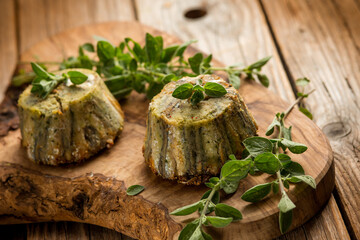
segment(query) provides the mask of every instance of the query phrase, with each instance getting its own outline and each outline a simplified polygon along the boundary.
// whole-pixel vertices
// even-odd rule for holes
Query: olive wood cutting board
[[[182,206],[198,201],[207,189],[205,186],[187,186],[156,177],[145,164],[142,152],[146,126],[146,118],[149,101],[142,95],[133,93],[128,99],[120,102],[125,114],[125,124],[123,133],[112,148],[105,150],[82,164],[58,167],[38,165],[28,160],[24,150],[20,145],[20,130],[11,131],[4,137],[0,138],[0,224],[6,224],[49,221],[73,221],[93,224],[116,230],[137,239],[172,239],[177,237],[184,224],[195,217],[197,213],[189,216],[178,217],[169,215],[170,212]],[[307,174],[314,177],[318,185],[316,190],[302,183],[291,186],[289,195],[296,205],[292,228],[296,228],[307,221],[318,212],[327,201],[334,186],[334,168],[332,151],[326,137],[316,125],[298,110],[294,110],[286,120],[286,125],[293,125],[293,140],[307,145],[308,149],[304,154],[292,156],[294,160],[302,164]],[[21,55],[21,61],[60,61],[65,56],[77,55],[78,46],[86,42],[94,42],[92,35],[101,36],[116,44],[128,36],[144,44],[145,32],[164,36],[164,44],[168,45],[181,43],[177,38],[135,22],[112,22],[80,27],[58,34],[35,45]],[[271,180],[266,173],[259,176],[250,176],[243,180],[237,192],[231,196],[223,196],[221,201],[239,209],[243,215],[243,220],[233,223],[222,229],[208,228],[207,231],[216,239],[270,239],[280,235],[278,228],[278,202],[281,195],[271,196],[259,203],[252,204],[239,199],[243,192],[252,186]],[[278,101],[278,96],[254,82],[247,82],[241,86],[240,91],[259,126],[259,135],[262,136],[276,113],[283,111],[288,107],[289,103]],[[126,189],[135,183],[145,186],[145,191],[136,196],[127,196]],[[190,48],[186,56],[194,55],[195,49]]]

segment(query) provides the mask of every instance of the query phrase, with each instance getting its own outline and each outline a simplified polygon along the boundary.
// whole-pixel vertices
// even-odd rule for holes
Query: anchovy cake
[[[256,135],[258,127],[250,112],[236,89],[219,77],[214,75],[202,75],[193,78],[189,77],[185,77],[176,82],[169,82],[158,95],[153,98],[149,106],[147,121],[147,128],[145,142],[143,148],[144,157],[146,162],[154,173],[166,179],[177,180],[182,183],[197,185],[205,181],[211,176],[219,174],[221,167],[228,158],[230,154],[234,154],[239,157],[244,149],[242,142],[245,138]],[[187,99],[183,100],[172,97],[172,94],[176,87],[185,83],[190,83],[194,85],[200,78],[204,84],[207,82],[215,82],[224,86],[227,92],[223,97],[217,98],[206,98],[197,105],[199,106],[193,106]]]
[[[57,86],[55,90],[43,99],[31,93],[31,85],[21,94],[18,103],[22,141],[22,146],[26,148],[28,158],[37,163],[52,165],[80,162],[92,156],[105,147],[111,147],[115,139],[122,131],[124,122],[124,115],[119,104],[109,91],[103,81],[97,73],[86,69],[74,69],[88,76],[88,80],[79,85],[73,85],[70,81],[66,81]],[[64,70],[56,74],[61,74],[69,70]]]

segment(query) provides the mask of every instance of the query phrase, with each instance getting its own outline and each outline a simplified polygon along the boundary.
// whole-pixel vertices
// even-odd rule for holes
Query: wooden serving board
[[[127,100],[120,102],[126,116],[126,121],[123,133],[111,149],[103,151],[83,164],[63,167],[52,167],[34,164],[26,158],[25,151],[20,145],[20,130],[10,131],[7,136],[0,139],[0,224],[48,221],[74,221],[95,224],[118,231],[137,239],[171,239],[176,238],[184,224],[195,217],[195,213],[189,216],[179,217],[170,216],[168,213],[179,207],[198,201],[207,189],[205,186],[187,186],[162,179],[154,175],[145,164],[141,149],[144,139],[148,102],[143,95],[133,93]],[[293,135],[294,141],[306,144],[309,148],[304,154],[292,156],[294,160],[302,164],[307,174],[314,177],[318,185],[316,191],[304,184],[291,185],[289,195],[296,205],[292,228],[297,227],[311,218],[327,201],[334,186],[334,168],[332,151],[326,138],[319,128],[298,110],[294,110],[286,120],[287,125],[293,125]],[[174,37],[134,22],[112,22],[76,28],[54,36],[39,43],[32,47],[21,56],[22,61],[40,60],[45,61],[59,61],[65,56],[76,55],[78,45],[87,42],[94,42],[92,35],[101,36],[116,44],[128,36],[143,43],[146,32],[164,36],[165,46],[180,42]],[[239,199],[243,192],[254,185],[270,180],[267,174],[254,177],[250,176],[243,180],[237,192],[231,196],[223,196],[221,201],[241,210],[244,219],[223,229],[208,228],[207,231],[216,239],[270,239],[280,235],[278,228],[278,207],[279,195],[269,197],[260,203],[251,204]],[[278,100],[277,96],[256,83],[247,83],[241,86],[240,92],[259,125],[259,136],[264,135],[265,130],[273,119],[275,113],[285,110],[289,104]],[[136,183],[145,186],[146,190],[137,196],[126,196],[126,188]],[[186,56],[193,54],[195,50],[190,48]]]

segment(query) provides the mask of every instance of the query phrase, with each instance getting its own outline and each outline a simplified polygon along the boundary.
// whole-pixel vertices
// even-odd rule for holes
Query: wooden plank
[[[307,100],[307,106],[314,114],[314,120],[323,130],[329,139],[335,154],[336,168],[336,186],[340,202],[347,225],[353,238],[360,238],[360,214],[360,167],[359,163],[360,155],[359,147],[360,137],[360,125],[358,120],[360,116],[360,78],[359,29],[360,10],[359,3],[351,0],[326,2],[322,1],[294,1],[278,0],[274,1],[264,0],[264,6],[279,45],[291,73],[295,78],[305,75],[313,80],[309,87],[318,90]]]
[[[116,1],[118,0],[105,0],[101,1],[93,0],[76,0],[78,1],[66,0],[59,1],[57,0],[49,0],[45,1],[39,0],[19,0],[18,3],[19,29],[20,43],[20,51],[22,52],[38,41],[63,30],[74,27],[86,24],[108,21],[114,21],[135,20],[135,14],[130,0]]]
[[[0,24],[0,41],[0,100],[0,104],[4,98],[4,94],[7,88],[10,79],[16,66],[17,56],[17,47],[16,30],[15,9],[15,5],[14,1],[0,1]],[[1,118],[1,113],[0,114],[0,120]]]
[[[136,0],[136,5],[139,21],[156,27],[179,37],[183,40],[198,39],[197,46],[206,53],[213,53],[214,57],[229,65],[239,61],[248,64],[264,56],[273,55],[274,57],[263,70],[269,75],[271,83],[269,88],[291,103],[294,98],[293,92],[288,80],[273,42],[260,6],[254,1],[249,0],[223,1],[213,2],[206,4],[201,1],[160,1]],[[332,211],[323,211],[319,216],[303,226],[282,237],[282,239],[306,239],[310,236],[326,236],[328,230],[336,229],[339,232],[332,231],[336,239],[348,239],[346,228],[344,227],[338,207],[335,201],[331,200],[328,204],[325,209],[332,209]],[[183,14],[190,9],[202,9],[207,11],[207,15],[201,18],[195,19],[186,19]],[[318,219],[333,219],[338,217],[339,221],[334,226]],[[147,11],[152,7],[153,11]],[[309,226],[317,226],[313,229]]]
[[[45,239],[54,240],[79,239],[84,240],[90,239],[88,225],[86,224],[70,222],[45,222],[47,223],[29,224],[27,226],[27,240],[31,240]],[[98,235],[101,236],[101,234]]]

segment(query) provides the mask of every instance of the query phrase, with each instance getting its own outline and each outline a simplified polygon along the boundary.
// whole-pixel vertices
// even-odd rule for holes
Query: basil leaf
[[[275,126],[276,126],[280,127],[280,123],[277,118],[276,116],[273,121],[268,127],[266,132],[266,136],[270,136],[274,131]]]
[[[233,218],[233,221],[241,220],[242,219],[242,215],[240,211],[237,209],[228,205],[222,203],[218,203],[215,207],[215,213],[217,216],[224,217],[229,217]]]
[[[126,192],[128,196],[129,195],[132,196],[136,195],[140,193],[145,189],[144,186],[138,185],[133,185],[129,187]]]
[[[213,97],[220,97],[224,96],[227,92],[227,90],[220,84],[213,82],[207,82],[204,86],[205,92],[208,96]]]
[[[265,152],[272,152],[273,145],[272,145],[271,141],[266,138],[260,137],[251,137],[244,140],[243,143],[246,149],[247,149],[251,156],[256,157],[256,156]]]
[[[309,185],[313,188],[316,189],[316,182],[314,178],[308,175],[297,175],[292,177],[288,180],[291,182],[296,182],[301,181]]]
[[[300,154],[306,151],[307,150],[307,146],[303,144],[291,141],[287,139],[283,139],[281,142],[281,144],[282,144],[289,149],[292,153],[299,154]]]
[[[203,55],[200,53],[195,54],[194,56],[189,58],[188,61],[192,70],[195,74],[201,74],[201,68],[200,70],[201,63],[203,59]]]
[[[176,98],[181,99],[185,99],[189,98],[192,94],[193,90],[193,85],[190,83],[186,83],[177,87],[172,94],[173,97]]]
[[[180,216],[188,215],[195,212],[203,205],[202,201],[199,201],[194,203],[177,209],[170,213],[171,215]]]
[[[82,84],[84,82],[88,79],[88,76],[78,71],[68,71],[66,74],[68,75],[72,83],[78,85],[78,84]]]
[[[299,111],[300,111],[305,115],[312,120],[313,118],[313,116],[311,112],[307,109],[303,107],[299,107]]]
[[[231,223],[233,219],[232,217],[223,217],[211,216],[207,216],[205,220],[213,226],[219,228],[225,227]]]
[[[251,202],[258,202],[269,194],[271,190],[271,183],[266,183],[264,184],[260,184],[253,187],[246,191],[241,197],[244,201]]]
[[[286,232],[287,232],[291,225],[292,224],[293,212],[292,210],[288,211],[289,212],[284,213],[280,211],[279,216],[279,222],[280,230],[282,234]]]
[[[260,154],[254,159],[255,165],[260,171],[270,174],[273,174],[277,172],[282,166],[280,162],[276,156],[272,153],[270,152],[266,152],[261,154]]]
[[[259,70],[271,59],[271,56],[267,56],[269,57],[266,57],[262,59],[261,59],[254,63],[248,66],[247,69],[252,70],[254,69]]]
[[[31,65],[34,72],[38,77],[40,77],[44,79],[51,78],[49,79],[54,79],[54,76],[49,74],[49,73],[38,64],[34,62],[31,62]]]
[[[105,61],[109,59],[111,59],[115,57],[115,50],[113,46],[113,45],[106,41],[98,41],[97,44],[97,54],[99,58],[101,61]]]
[[[296,85],[299,86],[303,87],[304,86],[308,85],[310,82],[311,81],[307,78],[306,77],[302,78],[296,79]]]
[[[195,90],[191,98],[191,100],[190,100],[192,105],[195,106],[201,101],[204,99],[204,95],[202,91],[200,90]]]
[[[236,89],[239,89],[240,85],[240,76],[239,78],[238,74],[234,73],[230,73],[229,76],[229,81],[232,86]]]
[[[290,199],[286,193],[284,193],[283,192],[282,197],[278,205],[279,210],[284,213],[285,213],[295,208],[296,207],[295,205]]]

